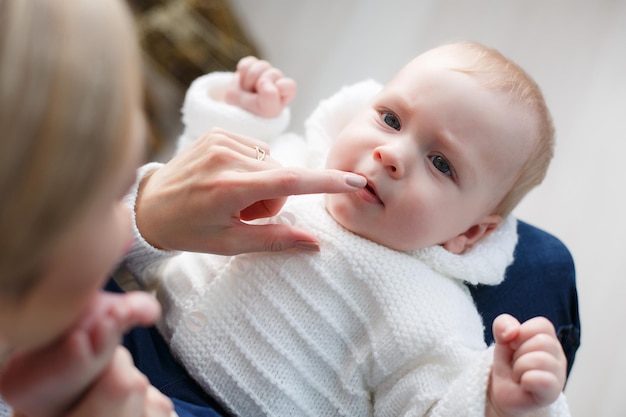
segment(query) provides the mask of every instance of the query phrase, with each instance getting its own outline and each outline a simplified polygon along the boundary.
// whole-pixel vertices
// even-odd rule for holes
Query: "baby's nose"
[[[404,174],[404,168],[402,151],[396,146],[380,146],[374,150],[373,156],[375,160],[381,163],[389,175],[393,178],[401,178]]]

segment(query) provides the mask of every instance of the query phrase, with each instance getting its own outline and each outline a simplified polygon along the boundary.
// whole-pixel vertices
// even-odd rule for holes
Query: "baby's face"
[[[511,187],[519,170],[532,150],[528,135],[532,130],[525,118],[525,111],[502,93],[485,89],[473,76],[449,69],[452,63],[446,56],[421,56],[410,62],[389,82],[368,107],[359,113],[338,136],[327,160],[327,167],[359,173],[368,179],[368,186],[356,193],[327,195],[327,206],[330,213],[341,225],[357,234],[397,250],[407,251],[444,243],[470,229],[484,217],[490,215]]]

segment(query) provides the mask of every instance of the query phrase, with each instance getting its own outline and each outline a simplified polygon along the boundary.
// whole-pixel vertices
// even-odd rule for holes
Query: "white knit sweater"
[[[493,233],[463,255],[453,255],[438,245],[409,253],[394,251],[342,229],[327,213],[321,196],[292,197],[278,216],[267,221],[292,223],[316,233],[321,242],[321,252],[255,253],[229,257],[193,253],[168,254],[149,247],[137,232],[137,242],[126,263],[146,285],[157,284],[157,293],[165,312],[159,327],[175,355],[197,381],[237,416],[484,416],[486,392],[493,352],[484,345],[482,323],[465,283],[497,284],[503,279],[517,240],[515,219],[510,218]],[[183,148],[193,137],[195,118],[222,126],[220,118],[234,119],[233,113],[242,117],[241,124],[253,124],[266,139],[278,135],[286,123],[281,117],[269,122],[269,131],[261,120],[213,101],[208,92],[224,83],[230,74],[214,74],[198,79],[190,88],[184,110],[187,129],[179,142]],[[307,123],[307,139],[313,148],[308,163],[319,164],[323,158],[326,146],[353,112],[380,87],[370,82],[342,91],[322,104]],[[563,396],[550,408],[536,415],[569,416]]]

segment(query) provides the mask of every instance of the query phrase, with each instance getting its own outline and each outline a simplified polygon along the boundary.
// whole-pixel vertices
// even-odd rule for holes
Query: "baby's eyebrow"
[[[377,95],[372,104],[376,107],[386,107],[395,112],[400,113],[405,112],[409,112],[413,111],[410,104],[403,95],[393,91],[383,91]]]

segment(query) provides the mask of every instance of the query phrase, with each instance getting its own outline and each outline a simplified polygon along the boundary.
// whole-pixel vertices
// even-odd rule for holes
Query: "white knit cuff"
[[[454,416],[477,417],[484,417],[486,406],[486,395],[493,358],[493,346],[479,354],[476,361],[464,371],[459,376],[451,385],[432,411],[433,416],[441,417]]]
[[[289,108],[285,108],[280,115],[274,118],[266,118],[258,116],[240,108],[222,101],[225,89],[234,75],[230,72],[213,72],[200,77],[193,81],[186,94],[182,110],[182,118],[185,128],[183,135],[179,138],[178,151],[186,147],[193,141],[205,134],[212,128],[217,127],[239,134],[249,136],[269,143],[274,138],[281,134],[288,126],[290,119],[290,113]]]
[[[126,267],[143,287],[150,287],[152,283],[145,281],[150,278],[145,273],[148,267],[162,260],[172,257],[180,252],[174,251],[167,251],[156,248],[146,241],[137,227],[135,207],[139,185],[145,176],[154,170],[160,168],[163,164],[154,162],[145,165],[139,168],[137,174],[137,180],[124,199],[132,214],[133,242],[131,249],[126,255],[124,261]]]
[[[468,250],[461,254],[454,254],[446,250],[443,246],[435,245],[413,251],[413,256],[430,265],[436,271],[444,276],[461,279],[470,284],[497,285],[504,280],[506,268],[513,262],[515,248],[518,240],[517,229],[517,221],[513,216],[509,216],[494,231]]]

